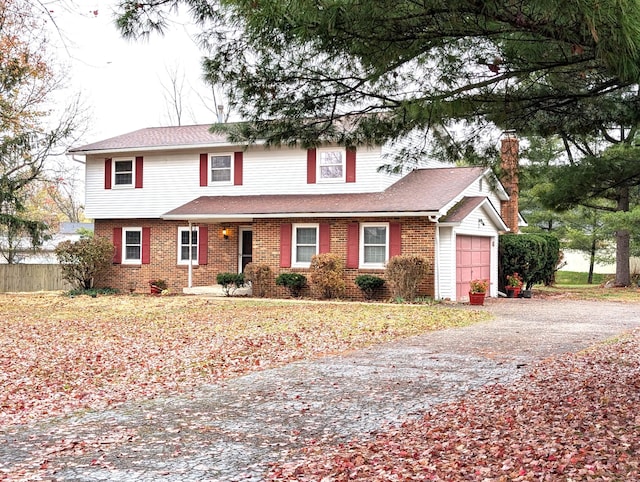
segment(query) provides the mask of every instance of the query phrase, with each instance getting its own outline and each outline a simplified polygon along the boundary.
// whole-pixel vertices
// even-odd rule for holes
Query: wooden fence
[[[66,290],[72,289],[71,285],[63,279],[60,265],[54,264],[16,264],[12,265],[0,264],[0,292],[24,292],[43,291]]]

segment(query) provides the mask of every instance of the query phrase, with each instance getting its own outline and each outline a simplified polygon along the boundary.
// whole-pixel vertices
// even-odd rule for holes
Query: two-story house
[[[95,234],[110,238],[117,248],[112,267],[98,283],[123,290],[146,291],[149,279],[166,279],[173,292],[189,287],[214,285],[219,272],[241,272],[249,261],[269,265],[274,276],[285,271],[307,272],[312,255],[325,252],[337,253],[346,263],[347,296],[358,299],[362,296],[353,281],[358,274],[367,273],[383,276],[386,262],[396,254],[421,255],[430,261],[430,273],[421,293],[435,298],[466,299],[470,278],[490,278],[492,295],[497,295],[498,233],[509,229],[500,213],[509,211],[510,197],[489,169],[478,167],[456,167],[425,163],[404,175],[379,171],[396,144],[350,149],[329,145],[314,149],[230,144],[223,135],[209,133],[208,124],[144,129],[72,149],[69,153],[86,156],[86,216],[95,220]],[[503,152],[517,153],[517,139],[503,139]],[[270,296],[285,296],[285,292],[274,285]]]

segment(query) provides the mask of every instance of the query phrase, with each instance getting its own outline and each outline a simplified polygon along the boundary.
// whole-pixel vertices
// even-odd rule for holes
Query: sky
[[[147,127],[174,125],[167,113],[167,102],[163,85],[170,86],[168,70],[179,70],[178,78],[184,78],[183,92],[185,100],[183,110],[182,125],[210,122],[216,119],[211,110],[213,103],[211,96],[201,79],[200,61],[203,55],[188,32],[197,33],[197,29],[185,23],[175,23],[165,36],[152,35],[147,41],[129,41],[122,39],[115,26],[113,13],[117,0],[77,0],[73,12],[54,3],[49,13],[59,27],[51,36],[58,60],[64,65],[67,87],[59,102],[64,102],[80,91],[83,104],[88,108],[90,123],[82,139],[83,143],[93,142]],[[202,102],[202,98],[208,98],[209,102]]]

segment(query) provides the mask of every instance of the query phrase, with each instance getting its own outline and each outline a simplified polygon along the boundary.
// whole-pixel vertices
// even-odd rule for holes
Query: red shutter
[[[208,185],[208,154],[202,153],[200,156],[200,186],[203,187]]]
[[[106,158],[105,161],[104,183],[104,188],[108,190],[112,188],[112,159],[110,158]]]
[[[143,157],[138,155],[135,159],[135,188],[142,188],[143,186]]]
[[[243,185],[243,152],[234,152],[234,185]]]
[[[150,264],[150,244],[151,238],[150,233],[151,229],[148,227],[142,227],[142,264]]]
[[[397,256],[402,254],[401,223],[390,223],[389,226],[390,233],[389,234],[389,257]]]
[[[288,223],[282,223],[280,231],[280,267],[287,268],[291,266],[291,252],[292,230],[292,225]]]
[[[307,184],[316,184],[316,149],[307,149]]]
[[[356,150],[352,148],[346,150],[346,183],[352,183],[356,182]]]
[[[324,223],[319,225],[319,254],[325,253],[329,253],[331,248],[331,227],[329,223]]]
[[[117,227],[113,229],[113,237],[112,241],[115,247],[113,261],[114,264],[121,264],[122,258],[122,228]]]
[[[347,257],[346,268],[359,268],[359,223],[350,223],[347,227]]]
[[[198,236],[198,265],[208,265],[208,226],[200,226]]]

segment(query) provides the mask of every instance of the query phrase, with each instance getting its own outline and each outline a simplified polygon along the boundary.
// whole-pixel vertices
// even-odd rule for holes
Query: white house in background
[[[24,248],[20,249],[17,255],[17,262],[21,264],[57,264],[58,261],[54,251],[58,244],[68,240],[74,242],[80,239],[79,231],[84,230],[93,231],[94,226],[93,223],[81,223],[61,222],[59,226],[58,232],[52,235],[50,239],[45,240],[41,246],[35,250],[31,246],[30,240],[26,239],[23,241]],[[4,257],[0,256],[0,264],[6,264]]]

